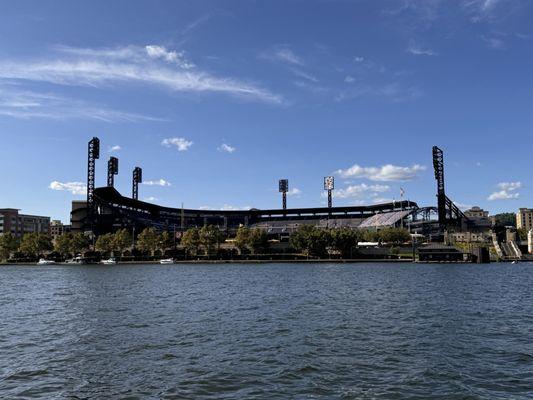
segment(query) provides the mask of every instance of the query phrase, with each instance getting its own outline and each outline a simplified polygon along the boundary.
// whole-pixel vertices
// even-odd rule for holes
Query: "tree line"
[[[138,234],[135,240],[129,230],[123,229],[98,236],[94,248],[102,256],[122,256],[127,251],[134,250],[154,257],[156,252],[165,253],[170,250],[182,249],[188,257],[201,255],[212,256],[218,254],[223,243],[238,250],[239,254],[267,254],[271,249],[267,234],[264,230],[256,228],[240,227],[232,238],[228,238],[227,234],[214,225],[207,225],[200,228],[191,228],[184,232],[180,238],[175,238],[168,231],[159,232],[153,228],[146,228]],[[325,257],[333,253],[345,258],[352,257],[359,242],[373,242],[397,245],[411,240],[408,231],[400,228],[387,228],[380,230],[369,230],[344,228],[321,228],[310,225],[301,225],[290,237],[289,247],[295,251],[308,256]],[[57,237],[53,244],[50,235],[42,233],[27,233],[20,239],[8,233],[0,236],[0,260],[7,260],[13,255],[35,258],[53,251],[63,258],[76,256],[92,249],[91,240],[84,233],[67,233]]]
[[[363,229],[353,229],[345,227],[337,228],[321,228],[310,225],[301,225],[290,237],[290,245],[295,249],[307,255],[319,257],[324,257],[333,253],[339,255],[344,258],[352,257],[356,252],[357,245],[361,242],[373,242],[378,244],[399,245],[411,240],[411,236],[406,229],[390,227],[379,230]]]

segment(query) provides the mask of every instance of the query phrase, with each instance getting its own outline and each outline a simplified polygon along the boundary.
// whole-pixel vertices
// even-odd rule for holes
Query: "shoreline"
[[[281,260],[252,260],[179,260],[175,261],[171,264],[162,264],[158,261],[120,261],[113,265],[106,265],[99,263],[75,264],[62,263],[60,262],[50,265],[71,266],[89,265],[98,266],[142,265],[160,265],[215,264],[346,264],[369,263],[386,263],[390,264],[401,263],[424,264],[472,264],[474,263],[450,261],[421,261],[410,259],[319,259]],[[37,263],[20,262],[22,263],[0,263],[0,267],[5,266],[20,266],[37,265]],[[505,263],[508,261],[493,261],[490,263]]]

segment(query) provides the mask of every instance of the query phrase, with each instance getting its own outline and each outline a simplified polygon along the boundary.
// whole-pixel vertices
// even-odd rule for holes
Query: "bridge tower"
[[[444,230],[450,226],[454,226],[460,229],[465,228],[469,221],[465,214],[461,211],[445,193],[444,174],[444,159],[443,152],[439,147],[435,146],[433,148],[433,163],[436,182],[437,180],[437,195],[438,217],[440,228]]]

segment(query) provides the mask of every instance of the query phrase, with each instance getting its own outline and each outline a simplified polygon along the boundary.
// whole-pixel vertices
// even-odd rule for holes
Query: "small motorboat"
[[[102,260],[101,263],[105,265],[113,265],[117,264],[116,258],[112,257],[106,260]]]
[[[158,262],[161,264],[174,264],[174,259],[170,258],[166,258],[168,259],[162,259]]]
[[[78,256],[71,259],[65,261],[66,264],[86,264],[86,261],[83,257],[79,256]]]
[[[37,263],[37,265],[52,265],[56,264],[56,262],[52,260],[47,260],[43,258],[41,258]]]

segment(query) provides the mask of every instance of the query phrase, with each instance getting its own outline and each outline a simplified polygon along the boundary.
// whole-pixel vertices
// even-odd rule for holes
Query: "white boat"
[[[79,256],[78,256],[71,259],[65,261],[66,264],[85,264],[86,262],[86,261],[83,257]]]
[[[55,264],[55,261],[51,260],[47,260],[43,258],[42,258],[38,261],[37,265],[51,265]]]
[[[102,260],[101,263],[105,265],[112,265],[117,264],[117,262],[115,258],[112,257],[106,260]]]
[[[169,259],[162,259],[158,262],[161,264],[174,264],[174,260],[171,258],[167,258]]]

